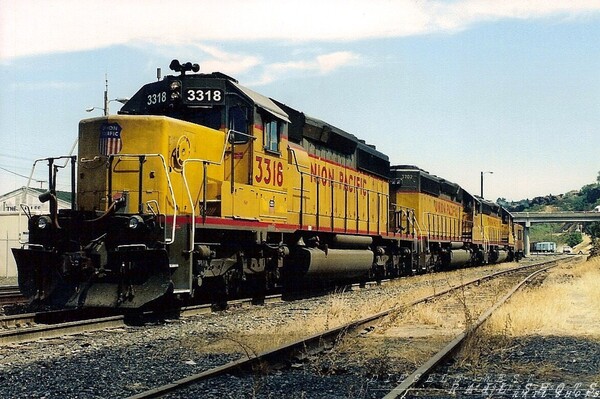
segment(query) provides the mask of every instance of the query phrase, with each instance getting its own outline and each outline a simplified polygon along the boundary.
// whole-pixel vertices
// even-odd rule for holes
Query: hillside
[[[590,211],[600,204],[600,179],[596,183],[585,185],[579,190],[574,190],[564,194],[543,196],[517,201],[507,201],[503,198],[498,198],[497,202],[511,212],[517,212],[528,211],[533,212],[556,211]]]
[[[580,190],[574,190],[564,194],[543,196],[517,201],[507,201],[503,198],[498,198],[497,203],[503,206],[511,212],[540,212],[573,211],[590,211],[600,204],[600,173],[598,173],[597,182],[583,186]],[[575,236],[581,237],[581,233],[587,234],[592,238],[600,238],[600,223],[597,222],[593,223],[585,223],[582,225],[565,223],[557,224],[543,224],[532,226],[532,241],[554,241],[565,243],[582,242],[577,238],[572,237]]]

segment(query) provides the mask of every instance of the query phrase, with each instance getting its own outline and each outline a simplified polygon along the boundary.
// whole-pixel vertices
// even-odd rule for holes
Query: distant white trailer
[[[538,242],[533,244],[533,251],[538,252],[556,252],[556,243],[554,242]]]

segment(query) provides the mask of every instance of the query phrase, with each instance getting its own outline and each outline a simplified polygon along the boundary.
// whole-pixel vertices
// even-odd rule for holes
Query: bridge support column
[[[530,237],[530,231],[531,223],[529,220],[525,222],[524,231],[524,238],[523,236],[524,242],[524,253],[527,258],[530,254],[530,240],[529,235]]]

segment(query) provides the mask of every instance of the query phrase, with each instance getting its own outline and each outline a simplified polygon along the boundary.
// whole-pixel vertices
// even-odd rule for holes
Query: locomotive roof
[[[346,155],[355,155],[357,158],[357,168],[374,174],[382,177],[389,178],[389,157],[364,141],[349,133],[335,126],[314,117],[308,115],[276,100],[272,100],[288,114],[291,122],[288,129],[288,137],[291,142],[301,143],[305,139],[318,143]]]
[[[464,199],[468,202],[477,202],[477,209],[482,209],[483,213],[488,214],[507,214],[509,217],[512,216],[508,211],[495,202],[487,200],[475,195],[471,194],[457,184],[434,175],[414,165],[396,165],[391,166],[392,174],[391,184],[402,187],[403,183],[401,176],[404,173],[411,172],[418,176],[419,180],[417,188],[428,193],[436,195],[443,193],[457,198],[459,200]]]
[[[183,73],[179,76],[169,75],[156,82],[146,84],[136,92],[134,96],[121,108],[120,114],[159,114],[170,115],[173,101],[168,93],[174,90],[173,87],[190,88],[204,87],[204,90],[219,90],[245,98],[262,110],[267,112],[279,119],[289,123],[288,132],[288,137],[291,142],[301,143],[304,138],[325,146],[342,154],[356,156],[358,168],[386,178],[389,176],[389,160],[388,156],[355,136],[321,120],[307,115],[271,98],[265,96],[239,84],[238,81],[229,76],[219,72],[207,74],[200,73],[186,74],[187,71],[198,71],[189,63],[182,65],[174,60],[175,70]],[[204,105],[187,102],[187,107],[192,108]]]
[[[414,165],[391,165],[392,176],[389,182],[398,189],[402,189],[411,191],[416,190],[438,196],[442,193],[465,203],[475,203],[476,209],[480,209],[485,214],[503,215],[511,219],[512,215],[507,210],[495,202],[487,200],[475,195],[472,195],[457,184],[434,175]],[[417,180],[404,181],[402,175],[409,173]]]
[[[419,177],[420,180],[429,180],[440,187],[439,191],[447,195],[456,196],[465,190],[458,185],[445,179],[432,174],[414,165],[391,165],[392,175],[392,184],[402,185],[401,173],[411,172]],[[439,194],[437,191],[433,194]]]
[[[379,151],[373,146],[358,138],[354,135],[343,130],[320,119],[308,115],[274,99],[272,100],[285,111],[289,116],[292,123],[289,130],[289,136],[290,140],[297,142],[301,141],[303,137],[322,142],[335,149],[344,153],[352,153],[358,148],[367,153],[383,160],[389,161],[389,157],[385,154]]]
[[[320,141],[324,141],[328,144],[332,144],[345,152],[352,153],[359,147],[364,151],[381,159],[388,160],[388,156],[376,150],[374,146],[367,144],[355,136],[321,120],[307,115],[276,100],[267,97],[242,85],[235,79],[225,74],[218,72],[211,73],[198,73],[166,76],[161,80],[143,85],[122,108],[120,113],[127,114],[136,114],[141,113],[147,100],[148,93],[158,92],[152,89],[158,86],[164,90],[173,81],[189,82],[206,80],[211,81],[220,86],[224,84],[238,92],[244,97],[250,100],[260,108],[267,111],[276,117],[291,124],[290,138],[298,143],[303,137],[303,126],[307,125],[321,131],[321,137],[309,137]]]
[[[231,81],[231,84],[244,94],[258,106],[272,114],[276,117],[280,119],[289,123],[290,121],[285,111],[283,110],[269,98],[258,93],[237,83],[237,81]]]
[[[483,212],[483,213],[488,214],[494,213],[495,214],[500,215],[504,208],[495,202],[493,201],[487,200],[478,196],[474,196],[475,199],[481,204],[481,208]],[[507,212],[509,215],[511,214]]]
[[[288,115],[280,107],[267,97],[239,84],[237,80],[229,76],[219,72],[215,72],[208,74],[199,73],[193,74],[187,74],[179,76],[169,75],[159,81],[146,84],[139,89],[134,95],[121,109],[120,114],[144,114],[145,112],[148,94],[155,93],[166,90],[170,82],[177,81],[189,83],[196,81],[213,81],[208,85],[215,85],[223,87],[228,86],[242,95],[251,101],[257,106],[284,121],[289,122]]]

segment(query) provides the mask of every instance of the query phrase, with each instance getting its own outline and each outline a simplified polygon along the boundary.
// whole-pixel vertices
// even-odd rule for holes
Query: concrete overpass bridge
[[[524,244],[525,254],[529,255],[530,250],[529,231],[532,223],[545,223],[586,222],[600,222],[600,212],[583,212],[567,211],[565,212],[511,212],[514,218],[514,222],[524,225]]]

